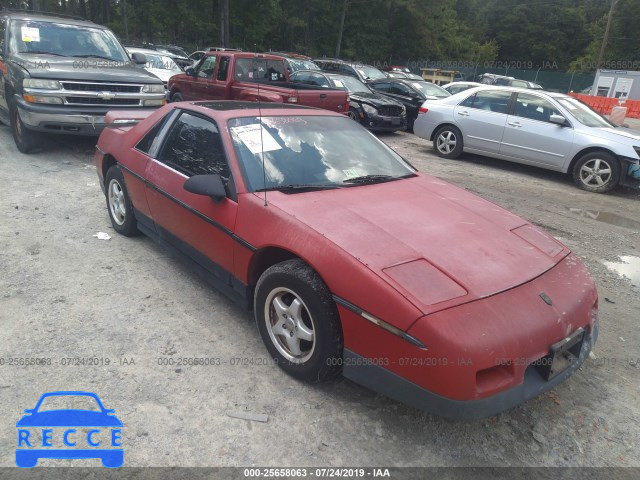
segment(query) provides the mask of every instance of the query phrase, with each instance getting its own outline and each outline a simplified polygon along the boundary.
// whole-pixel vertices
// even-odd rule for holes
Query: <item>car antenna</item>
[[[261,156],[263,172],[263,181],[264,203],[264,207],[268,206],[267,198],[266,175],[265,163],[264,150],[263,135],[262,116],[261,110],[260,87],[260,81],[257,75],[258,73],[256,63],[257,53],[254,53],[254,74],[257,77],[253,79],[257,82],[259,121],[260,140],[261,148]],[[256,52],[256,44],[254,44],[254,52]]]

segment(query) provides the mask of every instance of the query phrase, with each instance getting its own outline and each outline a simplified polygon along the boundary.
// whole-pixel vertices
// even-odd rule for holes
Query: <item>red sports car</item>
[[[597,292],[588,271],[569,249],[528,222],[468,192],[420,172],[357,123],[330,111],[283,105],[234,102],[182,102],[142,114],[112,111],[106,119],[112,126],[100,135],[95,158],[113,228],[127,237],[141,231],[171,249],[235,301],[254,310],[257,326],[270,354],[286,372],[299,379],[317,381],[339,373],[367,387],[408,404],[444,416],[470,419],[496,414],[556,386],[575,372],[587,357],[597,337]]]

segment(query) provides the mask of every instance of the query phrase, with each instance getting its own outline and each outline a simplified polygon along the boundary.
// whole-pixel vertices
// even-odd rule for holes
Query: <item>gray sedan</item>
[[[627,174],[631,164],[638,164],[640,157],[640,137],[631,130],[616,126],[581,102],[567,95],[503,87],[476,87],[441,100],[426,100],[414,124],[414,134],[432,141],[438,156],[456,159],[463,151],[535,166],[570,174],[578,187],[591,192],[604,193],[621,184],[638,187],[640,182]]]

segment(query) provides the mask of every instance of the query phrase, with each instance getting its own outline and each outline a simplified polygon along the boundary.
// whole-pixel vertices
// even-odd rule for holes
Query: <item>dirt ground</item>
[[[380,137],[421,170],[469,190],[524,217],[553,234],[583,259],[596,280],[600,297],[600,337],[594,353],[577,374],[551,392],[496,417],[472,423],[451,422],[401,405],[342,379],[315,387],[299,383],[271,365],[250,313],[238,308],[147,238],[125,238],[112,231],[92,159],[94,139],[52,138],[44,151],[27,156],[18,153],[7,127],[0,126],[0,365],[0,466],[14,466],[16,423],[25,408],[33,408],[41,393],[58,390],[95,391],[124,423],[122,438],[126,466],[640,466],[640,279],[631,280],[610,269],[604,262],[621,263],[620,256],[640,257],[640,192],[620,190],[606,196],[579,191],[565,175],[469,155],[452,162],[435,157],[429,143],[405,132]],[[178,358],[222,358],[224,365],[176,366]],[[266,423],[228,417],[229,410],[269,415]],[[98,460],[41,460],[39,465],[100,465]],[[51,358],[51,365],[9,365],[10,359]],[[72,358],[91,358],[96,365],[68,364]],[[93,237],[98,231],[110,234],[110,241]]]

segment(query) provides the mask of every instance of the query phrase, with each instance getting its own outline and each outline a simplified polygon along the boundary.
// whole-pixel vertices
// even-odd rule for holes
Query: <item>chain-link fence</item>
[[[382,68],[389,65],[407,66],[414,73],[421,75],[423,69],[440,69],[450,71],[460,72],[467,81],[477,81],[480,75],[487,73],[508,76],[537,83],[543,86],[546,90],[565,93],[570,91],[588,93],[594,82],[595,74],[586,74],[571,72],[561,72],[556,70],[534,69],[526,69],[527,64],[517,65],[506,65],[500,69],[493,66],[501,62],[487,62],[480,64],[473,64],[473,62],[444,62],[414,59],[399,59],[391,57],[387,60],[372,62],[375,67]],[[510,66],[524,67],[526,68],[509,68]]]

